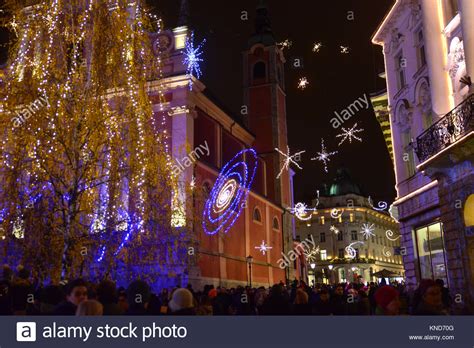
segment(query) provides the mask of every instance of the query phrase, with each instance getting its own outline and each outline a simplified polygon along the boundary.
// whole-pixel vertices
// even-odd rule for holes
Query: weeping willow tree
[[[161,77],[160,63],[163,57],[154,55],[148,33],[159,30],[160,22],[152,19],[140,2],[131,3],[127,0],[53,0],[40,2],[8,0],[4,7],[4,24],[13,33],[7,70],[1,97],[0,137],[0,177],[2,184],[0,191],[0,243],[4,244],[4,258],[8,260],[20,256],[21,262],[30,267],[41,278],[51,277],[53,281],[92,273],[96,275],[115,274],[155,278],[164,275],[171,266],[185,267],[188,243],[191,239],[186,229],[171,228],[170,221],[173,213],[172,196],[178,184],[171,172],[164,113],[154,113],[147,90],[147,81]]]

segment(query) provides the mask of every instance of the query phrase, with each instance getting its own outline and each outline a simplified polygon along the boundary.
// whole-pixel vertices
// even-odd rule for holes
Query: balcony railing
[[[472,94],[460,104],[441,119],[416,138],[416,153],[420,162],[423,162],[457,141],[465,135],[474,130],[474,94]]]

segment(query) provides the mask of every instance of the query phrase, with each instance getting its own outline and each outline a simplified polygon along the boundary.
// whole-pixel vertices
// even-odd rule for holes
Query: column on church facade
[[[442,117],[453,108],[452,89],[449,75],[445,69],[447,62],[447,52],[446,43],[442,33],[443,30],[440,5],[438,1],[428,0],[421,0],[423,16],[423,23],[424,41],[429,72],[433,111],[438,117]]]
[[[459,0],[459,4],[461,15],[461,22],[463,34],[463,39],[464,51],[467,74],[474,81],[474,0]],[[474,86],[471,84],[470,92],[474,92]]]

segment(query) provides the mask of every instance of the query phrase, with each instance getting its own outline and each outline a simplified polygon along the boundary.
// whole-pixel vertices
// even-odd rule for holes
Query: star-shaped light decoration
[[[280,48],[282,50],[286,49],[284,48],[290,49],[292,45],[292,41],[288,40],[290,39],[285,39],[285,40],[277,44]]]
[[[201,57],[203,53],[202,48],[206,41],[205,39],[197,46],[195,46],[194,41],[194,32],[191,32],[191,34],[186,40],[184,52],[184,58],[183,62],[186,66],[187,69],[186,74],[188,75],[192,75],[199,79],[202,73],[200,68],[200,64],[203,60]],[[190,90],[192,87],[192,83],[190,83]]]
[[[335,233],[336,235],[339,234],[340,231],[339,230],[336,226],[332,225],[330,227],[330,231]]]
[[[255,249],[257,249],[264,255],[271,249],[273,248],[267,245],[266,244],[264,240],[263,239],[261,245],[255,247]]]
[[[362,139],[354,134],[357,133],[364,131],[363,130],[365,129],[356,129],[357,125],[357,123],[355,123],[353,127],[349,129],[347,129],[343,127],[342,128],[343,133],[335,136],[337,137],[341,137],[342,139],[338,145],[339,147],[347,138],[349,141],[349,143],[352,143],[352,139],[358,140],[358,141],[362,142]]]
[[[287,147],[287,153],[284,153],[277,148],[274,149],[279,152],[281,155],[285,157],[283,164],[279,173],[276,178],[280,178],[281,175],[285,169],[288,170],[291,163],[295,164],[299,169],[304,169],[293,159],[296,157],[305,152],[305,150],[303,151],[298,152],[292,155],[290,155],[290,150],[288,146]]]
[[[14,16],[13,18],[8,25],[10,26],[15,33],[15,37],[16,35],[18,38],[18,27],[19,25],[17,21],[16,23],[16,19]]]
[[[327,165],[327,164],[330,160],[330,156],[332,156],[338,153],[338,151],[328,152],[324,144],[324,140],[322,137],[321,142],[321,151],[319,152],[317,152],[317,156],[313,158],[310,159],[313,160],[317,160],[323,162],[324,166],[324,169],[326,173],[328,172]]]
[[[376,229],[374,229],[374,224],[364,223],[366,224],[363,224],[362,228],[360,233],[364,236],[366,240],[371,236],[375,236],[376,235],[372,232]]]
[[[343,54],[348,54],[350,49],[349,47],[344,46],[340,46],[341,51],[339,51]]]
[[[314,247],[310,249],[305,252],[305,256],[308,261],[315,261],[316,259],[316,255],[320,254],[320,247],[319,245],[316,247]]]
[[[318,43],[314,43],[313,46],[312,50],[314,53],[318,53],[323,46],[321,42],[316,42]]]
[[[304,90],[305,89],[306,89],[309,84],[309,82],[306,77],[303,77],[299,79],[298,84],[298,89]]]

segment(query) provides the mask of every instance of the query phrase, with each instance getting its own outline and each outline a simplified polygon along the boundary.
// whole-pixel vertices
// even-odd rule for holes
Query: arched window
[[[260,209],[257,207],[256,206],[253,212],[253,220],[256,222],[260,222],[262,221]]]
[[[280,229],[279,222],[277,217],[274,217],[273,220],[273,228],[274,230],[278,230]]]
[[[253,78],[256,79],[265,78],[266,76],[266,64],[262,61],[255,63],[253,70]]]
[[[470,227],[474,226],[474,194],[471,194],[467,199],[464,206],[464,222],[466,227]]]

